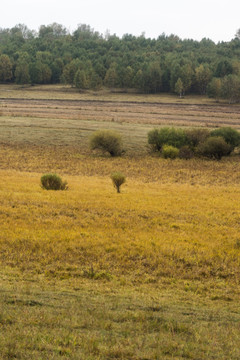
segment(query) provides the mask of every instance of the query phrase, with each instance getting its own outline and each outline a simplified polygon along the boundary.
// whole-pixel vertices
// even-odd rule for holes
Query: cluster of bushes
[[[121,135],[116,132],[109,130],[100,130],[95,132],[90,138],[90,148],[93,150],[97,149],[104,153],[108,153],[112,156],[120,156],[124,151],[122,148],[122,140]],[[61,177],[54,173],[46,173],[41,178],[41,187],[46,190],[67,190],[68,186],[66,181],[63,181]],[[125,183],[126,179],[124,175],[120,172],[115,172],[111,174],[111,178],[113,185],[116,189],[119,194],[121,185]]]
[[[202,156],[219,160],[224,156],[230,155],[234,149],[240,145],[240,133],[236,130],[230,127],[222,127],[211,131],[201,128],[185,129],[170,127],[163,127],[163,128],[151,130],[148,134],[148,143],[153,151],[161,153],[164,158],[174,159],[178,157],[184,159],[189,159],[195,156]],[[122,140],[121,135],[116,132],[109,130],[101,130],[94,132],[90,139],[90,148],[93,150],[99,150],[113,157],[122,155],[124,151],[122,147]]]
[[[230,155],[233,150],[240,145],[240,133],[236,130],[229,127],[223,127],[210,131],[206,129],[182,129],[171,127],[163,127],[163,128],[151,130],[148,134],[148,143],[153,151],[161,153],[164,158],[169,158],[173,159],[177,157],[185,159],[189,159],[195,156],[203,156],[219,160],[224,156]]]
[[[240,145],[240,133],[236,130],[229,127],[223,127],[210,131],[206,129],[185,129],[170,127],[163,127],[163,128],[151,130],[148,134],[148,142],[153,151],[161,153],[164,158],[174,159],[178,157],[184,159],[190,159],[196,155],[200,155],[219,160],[224,156],[230,155],[234,149]],[[90,148],[100,150],[104,153],[108,153],[112,156],[120,156],[124,151],[122,148],[122,139],[120,134],[110,130],[98,130],[90,137]],[[62,180],[57,174],[44,174],[41,178],[41,185],[43,189],[50,190],[66,190],[68,187],[67,182]],[[118,193],[120,193],[120,186],[126,182],[124,174],[117,172],[111,175],[112,182]]]

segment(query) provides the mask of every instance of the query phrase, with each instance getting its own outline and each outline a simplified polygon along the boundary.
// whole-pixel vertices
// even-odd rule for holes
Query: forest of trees
[[[133,89],[143,93],[151,93],[168,92],[175,93],[182,97],[187,93],[207,95],[216,99],[225,98],[231,103],[240,101],[240,30],[238,30],[233,40],[216,44],[208,38],[198,41],[187,39],[182,40],[176,35],[167,36],[163,34],[156,39],[147,38],[143,35],[137,37],[126,33],[122,38],[107,33],[103,35],[95,31],[88,25],[80,24],[76,30],[71,33],[62,25],[55,23],[47,26],[42,25],[37,32],[29,29],[24,25],[20,24],[10,29],[0,29],[0,83],[32,84],[53,84],[62,83],[69,84],[79,89],[97,89],[103,86],[110,88]]]

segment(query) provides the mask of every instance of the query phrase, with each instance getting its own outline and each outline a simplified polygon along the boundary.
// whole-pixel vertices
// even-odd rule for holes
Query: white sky
[[[120,36],[127,33],[138,36],[145,32],[146,37],[156,38],[164,32],[167,35],[174,34],[183,39],[188,38],[199,40],[205,37],[210,39],[216,42],[221,41],[229,41],[234,38],[236,32],[240,27],[240,0],[166,0],[60,0],[1,0],[0,28],[10,28],[20,23],[27,25],[30,29],[38,30],[40,25],[48,25],[54,22],[61,24],[71,31],[75,30],[78,24],[86,24],[103,34],[108,30],[113,34]]]

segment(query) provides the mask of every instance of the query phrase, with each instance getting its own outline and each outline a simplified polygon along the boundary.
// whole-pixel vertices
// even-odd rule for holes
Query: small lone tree
[[[114,187],[117,189],[117,193],[120,193],[120,188],[122,184],[126,182],[126,179],[124,175],[120,172],[116,172],[112,174],[111,177]]]
[[[56,174],[52,174],[51,173],[47,174],[44,174],[41,178],[41,186],[43,189],[50,190],[67,190],[67,184],[66,180],[64,183],[61,178],[61,177]]]
[[[92,150],[97,149],[101,150],[104,152],[108,152],[112,157],[116,156],[120,156],[123,152],[122,147],[122,140],[121,135],[116,132],[109,130],[101,130],[94,132],[90,139],[90,147]]]
[[[175,85],[175,92],[180,95],[178,96],[181,98],[183,97],[184,89],[183,83],[181,79],[182,78],[178,78],[178,79]]]

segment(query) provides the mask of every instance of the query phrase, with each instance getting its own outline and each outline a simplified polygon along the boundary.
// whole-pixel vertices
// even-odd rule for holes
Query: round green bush
[[[122,144],[122,140],[121,135],[116,132],[109,130],[101,130],[94,132],[92,136],[90,138],[90,148],[93,150],[98,149],[96,150],[101,150],[102,152],[106,152],[110,154],[112,156],[119,156],[123,153]]]
[[[219,160],[224,156],[228,156],[231,151],[231,146],[228,144],[226,142],[222,137],[209,137],[203,143],[199,144],[197,148],[197,152],[201,155],[211,158]]]
[[[112,173],[111,178],[114,186],[117,190],[118,193],[120,193],[120,188],[122,184],[126,182],[126,179],[124,175],[120,172],[114,172],[116,173]]]
[[[240,133],[236,130],[230,127],[222,127],[211,131],[210,135],[214,137],[220,137],[220,135],[231,148],[230,151],[234,150],[234,148],[240,145]]]
[[[162,149],[162,153],[164,158],[167,159],[167,158],[174,159],[177,157],[178,157],[179,153],[179,149],[177,149],[177,148],[170,145],[164,145]]]
[[[66,190],[67,188],[67,182],[63,182],[61,178],[61,177],[56,174],[48,173],[49,174],[44,174],[41,178],[41,185],[43,189],[50,190]]]

